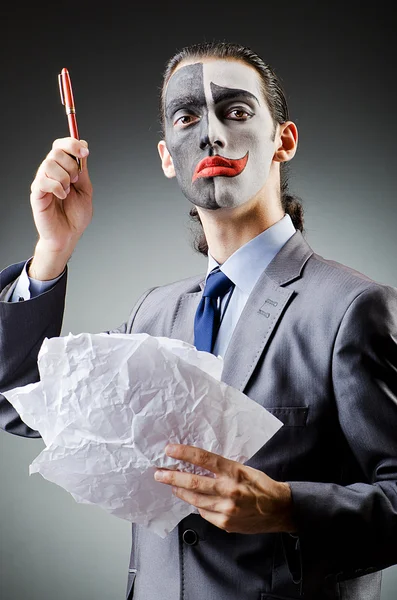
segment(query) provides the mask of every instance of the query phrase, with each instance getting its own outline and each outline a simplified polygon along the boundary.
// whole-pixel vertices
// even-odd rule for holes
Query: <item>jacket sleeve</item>
[[[24,437],[39,438],[40,434],[27,426],[1,392],[39,381],[39,375],[37,363],[38,354],[44,339],[59,336],[61,332],[64,312],[67,281],[67,269],[51,289],[23,302],[10,302],[18,278],[26,262],[21,262],[10,266],[0,272],[0,428],[10,433]],[[115,329],[105,333],[131,333],[136,314],[145,298],[155,288],[151,288],[140,297],[131,311],[128,320]]]
[[[26,262],[21,262],[8,267],[0,273],[0,428],[10,433],[21,436],[37,438],[41,435],[27,426],[20,418],[17,412],[1,393],[10,389],[28,384],[39,380],[37,361],[38,352],[45,337],[49,338],[59,335],[62,325],[67,276],[66,272],[52,289],[36,297],[24,302],[10,302],[11,296],[17,280]]]
[[[334,344],[332,362],[332,377],[336,404],[341,428],[352,452],[362,471],[362,480],[343,486],[332,483],[302,482],[289,482],[292,490],[294,517],[298,530],[303,583],[310,573],[311,565],[323,563],[324,576],[335,577],[339,580],[352,578],[376,571],[397,563],[397,289],[375,284],[358,295],[352,302],[342,318]]]

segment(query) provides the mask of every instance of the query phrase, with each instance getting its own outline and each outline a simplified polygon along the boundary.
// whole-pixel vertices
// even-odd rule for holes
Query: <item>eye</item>
[[[232,120],[245,121],[251,118],[254,115],[247,110],[242,108],[237,107],[231,109],[226,113],[225,117]]]
[[[179,128],[185,128],[195,123],[199,120],[199,117],[195,115],[189,114],[185,114],[177,118],[174,122],[174,126],[178,127]]]

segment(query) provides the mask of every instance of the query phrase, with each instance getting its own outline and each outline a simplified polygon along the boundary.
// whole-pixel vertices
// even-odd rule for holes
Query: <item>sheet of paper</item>
[[[264,408],[241,392],[220,381],[223,365],[222,359],[179,340],[140,334],[82,334],[44,339],[38,356],[39,382],[3,392],[26,424],[40,433],[46,446],[30,465],[29,474],[37,473],[68,491],[77,502],[96,505],[116,516],[145,526],[164,538],[180,520],[197,509],[172,495],[171,488],[154,480],[155,468],[173,468],[205,474],[209,473],[166,456],[163,450],[168,442],[193,445],[243,463],[253,456],[281,427],[282,423]]]

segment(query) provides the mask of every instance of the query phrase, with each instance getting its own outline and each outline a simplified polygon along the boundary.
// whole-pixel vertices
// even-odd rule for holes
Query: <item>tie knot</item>
[[[208,275],[203,293],[203,297],[209,297],[214,298],[223,297],[227,292],[234,284],[219,268],[216,268]]]

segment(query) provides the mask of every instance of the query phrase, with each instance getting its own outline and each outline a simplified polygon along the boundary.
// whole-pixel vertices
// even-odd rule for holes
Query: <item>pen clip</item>
[[[62,75],[60,74],[58,74],[58,80],[60,93],[61,99],[62,104],[65,105],[65,99],[63,90],[63,86]]]

